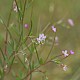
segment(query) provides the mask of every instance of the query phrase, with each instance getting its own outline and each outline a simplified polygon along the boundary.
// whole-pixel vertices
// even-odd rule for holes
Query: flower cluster
[[[72,51],[71,49],[68,53],[68,50],[63,50],[62,53],[64,56],[64,57],[68,57],[69,55],[73,55],[74,53],[73,49]],[[67,65],[61,64],[61,68],[62,67],[64,71],[67,71],[68,68]]]
[[[43,34],[39,34],[39,38],[38,36],[37,40],[39,44],[44,42],[46,38],[47,37]],[[56,29],[53,24],[52,29],[55,33],[56,31]],[[58,42],[58,37],[56,37],[55,38]],[[25,28],[26,27],[29,25],[25,24]]]
[[[45,42],[46,36],[43,34],[39,34],[39,38],[38,36],[37,40],[39,44],[42,43],[43,45],[44,40]]]
[[[36,39],[39,44],[41,43],[42,45],[44,41],[45,42],[46,37],[43,33],[38,35],[40,36],[37,38]],[[62,55],[60,56],[64,55],[62,56],[67,57],[70,55],[73,55],[74,53],[73,49],[72,51],[71,49],[68,53],[68,50],[62,50]],[[68,68],[67,65],[63,64],[60,64],[63,70],[66,71],[67,71]],[[53,32],[56,32],[56,28],[53,26],[55,25],[51,26]],[[55,43],[58,43],[58,38],[59,37],[55,36]],[[72,26],[73,23],[73,21],[72,23],[70,19],[69,22]],[[27,27],[26,23],[25,26],[26,27]]]
[[[72,50],[70,50],[68,54],[68,50],[63,50],[62,52],[64,56],[64,57],[68,57],[71,53],[71,55],[74,54],[74,51]]]

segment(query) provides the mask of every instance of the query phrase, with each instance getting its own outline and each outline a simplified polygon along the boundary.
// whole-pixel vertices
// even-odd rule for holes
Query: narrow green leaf
[[[3,79],[4,74],[3,76],[3,70],[4,69],[0,68],[0,80],[4,80]]]
[[[40,58],[39,61],[40,64],[43,64],[44,62],[42,58]]]
[[[19,77],[22,78],[23,74],[23,72],[19,71]]]
[[[5,56],[2,49],[1,48],[0,46],[0,52],[1,52],[4,59],[5,61]]]
[[[35,42],[34,44],[35,52],[39,63],[39,57],[38,53]]]
[[[1,58],[0,60],[0,64],[2,67],[2,63],[3,65]]]
[[[62,62],[60,60],[56,59],[51,61],[55,62],[56,64],[60,64]]]
[[[13,50],[11,45],[13,44],[8,44],[7,46],[7,50],[9,55],[12,55]]]
[[[6,55],[5,57],[6,63],[9,64],[10,64],[10,61]]]
[[[17,56],[19,60],[26,70],[27,72],[28,69],[26,65],[24,63],[20,58],[21,57]]]
[[[14,33],[15,36],[19,36],[19,34],[18,30],[19,32],[18,27],[15,27],[17,26],[13,24],[11,25],[10,25],[8,29],[11,33],[13,35]]]
[[[0,17],[0,22],[3,24],[4,23],[2,19]]]
[[[33,43],[29,48],[31,52],[32,53],[33,53],[35,49]]]
[[[31,68],[34,69],[34,62],[32,62],[32,64]]]

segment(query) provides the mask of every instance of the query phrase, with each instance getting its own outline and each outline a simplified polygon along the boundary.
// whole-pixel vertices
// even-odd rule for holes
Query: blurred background
[[[64,60],[63,61],[64,64],[68,65],[68,70],[66,72],[64,71],[58,66],[52,63],[50,63],[46,65],[43,67],[41,67],[43,71],[46,71],[46,74],[49,80],[80,80],[80,48],[80,0],[33,0],[33,4],[30,5],[33,5],[33,11],[32,18],[33,24],[32,33],[35,37],[36,36],[40,33],[41,33],[44,28],[51,23],[53,25],[54,23],[56,28],[57,28],[57,32],[56,35],[58,38],[58,45],[55,45],[55,47],[52,52],[50,56],[52,56],[54,54],[55,56],[62,53],[61,52],[61,51],[66,49],[68,50],[72,50],[76,53],[73,55],[72,55]],[[42,58],[45,59],[48,54],[49,51],[51,47],[52,41],[52,37],[54,37],[54,33],[50,29],[51,26],[48,26],[44,33],[48,38],[46,44],[41,49],[40,47],[39,53]],[[0,17],[5,21],[3,22],[7,23],[7,21],[11,7],[12,4],[12,0],[0,0]],[[3,42],[5,37],[5,29],[3,25],[3,24],[0,23],[0,46],[3,46]],[[28,7],[30,8],[26,8],[26,11],[25,16],[24,23],[29,23],[30,18],[31,10],[32,7]],[[10,26],[12,23],[16,24],[16,21],[17,13],[13,12],[11,18]],[[44,74],[34,73],[33,76],[33,80],[42,80],[41,76]],[[73,20],[74,24],[74,26],[70,26],[67,21],[69,18]],[[7,75],[5,80],[14,80],[12,75],[10,74],[8,75]],[[16,70],[17,67],[20,67],[20,65],[15,65],[13,68]],[[62,20],[62,23],[60,24],[56,24],[59,20]],[[25,0],[22,0],[22,3],[23,5],[23,1]],[[14,33],[13,34],[14,36]]]

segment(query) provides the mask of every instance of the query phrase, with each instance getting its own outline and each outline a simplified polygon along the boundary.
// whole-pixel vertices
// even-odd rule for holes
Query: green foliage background
[[[41,68],[45,71],[46,69],[47,71],[47,73],[49,80],[80,80],[80,60],[79,62],[80,58],[80,0],[34,0],[33,7],[33,18],[32,16],[33,23],[32,34],[35,36],[37,36],[43,29],[48,23],[53,22],[53,24],[60,20],[60,19],[64,19],[62,20],[67,24],[57,25],[56,24],[57,31],[57,35],[59,38],[59,44],[58,46],[54,48],[53,53],[51,55],[54,53],[55,53],[54,55],[60,54],[62,52],[60,51],[66,49],[70,50],[71,49],[75,51],[75,54],[69,57],[63,61],[63,63],[68,65],[69,70],[65,72],[56,65],[54,64],[49,64]],[[0,0],[0,18],[1,16],[6,24],[7,20],[11,7],[12,1],[13,0]],[[5,30],[4,26],[0,23],[0,46],[3,47],[4,47],[4,42],[3,42],[5,38]],[[47,56],[48,53],[50,48],[50,45],[44,47],[42,47],[44,48],[40,50],[39,55],[41,52],[41,55],[44,59],[46,55]],[[31,10],[31,7],[28,7],[26,10],[24,23],[29,23]],[[15,12],[13,12],[11,18],[10,25],[13,25],[11,24],[16,23],[17,15]],[[73,26],[75,27],[69,27],[64,25],[68,25],[67,23],[67,19],[69,18],[73,19],[75,25]],[[40,77],[42,74],[41,75],[36,73],[33,74],[34,78],[33,80],[41,80],[41,77]],[[14,80],[12,75],[10,74],[4,79],[9,80]],[[52,36],[53,35],[51,31],[48,31],[48,33],[44,35],[48,35]],[[17,67],[18,68],[22,65],[17,65],[13,66],[13,67],[15,71]],[[11,30],[12,32],[13,30],[13,34],[14,38],[17,37],[12,27]],[[22,1],[22,5],[23,3],[24,0]],[[26,31],[25,34],[27,33]]]

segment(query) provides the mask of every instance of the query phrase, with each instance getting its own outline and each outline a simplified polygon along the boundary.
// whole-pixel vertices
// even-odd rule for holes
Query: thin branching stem
[[[29,35],[31,34],[32,28],[32,17],[33,9],[33,5],[32,7],[30,20],[30,28],[29,32],[27,36],[19,45],[17,49],[17,53],[18,51],[23,44],[25,44],[25,43],[28,39]]]
[[[3,51],[0,46],[0,50],[2,54],[4,60],[5,60],[5,56]]]
[[[6,30],[5,42],[5,55],[7,55],[7,48],[8,36],[8,31]],[[9,26],[9,24],[11,16],[12,10],[12,6],[10,12],[8,19],[7,25],[6,28],[10,27]]]
[[[34,46],[37,57],[39,64],[40,62],[38,52],[36,46],[34,42]]]
[[[42,64],[29,72],[22,80],[26,80],[24,79],[28,80],[27,79],[29,76],[30,75],[36,70],[40,68],[40,67],[45,65],[51,62],[54,62],[52,61],[47,61],[47,62]]]

